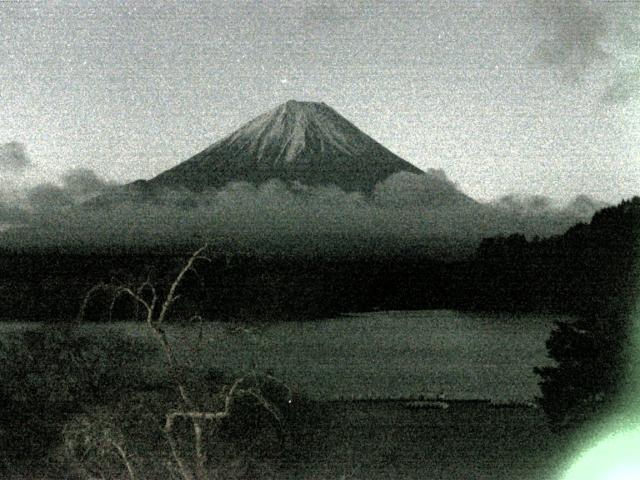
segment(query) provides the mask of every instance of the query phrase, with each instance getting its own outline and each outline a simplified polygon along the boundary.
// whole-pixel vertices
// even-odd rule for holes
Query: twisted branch
[[[158,293],[149,276],[136,288],[113,282],[109,284],[99,283],[89,290],[82,303],[78,317],[78,322],[82,321],[91,298],[100,291],[109,291],[112,295],[109,311],[110,319],[117,301],[122,296],[128,296],[146,312],[145,321],[152,334],[161,346],[170,375],[179,393],[185,410],[166,413],[164,432],[179,472],[183,480],[205,480],[206,476],[205,466],[207,459],[203,444],[203,426],[211,421],[215,426],[223,419],[230,416],[236,397],[251,396],[281,424],[282,416],[278,408],[263,396],[257,388],[241,388],[245,378],[239,378],[227,389],[223,389],[224,401],[222,409],[215,411],[204,411],[198,407],[190,395],[178,368],[178,361],[163,326],[173,305],[180,297],[177,291],[188,272],[196,272],[194,264],[198,261],[212,261],[202,253],[209,247],[205,245],[194,252],[172,282],[159,310],[158,305],[160,301]],[[176,420],[181,418],[191,421],[194,433],[195,464],[192,469],[181,456],[172,431]],[[199,315],[194,315],[188,321],[199,321],[199,329],[195,351],[199,353],[203,339],[203,318]],[[127,463],[126,453],[115,445],[122,459]],[[134,472],[128,468],[130,480],[134,480]],[[267,377],[284,385],[281,381],[270,375]]]
[[[177,276],[172,284],[163,304],[160,312],[156,321],[159,324],[163,323],[169,310],[175,301],[180,297],[175,295],[177,289],[187,272],[194,269],[194,263],[198,260],[211,261],[210,259],[202,254],[208,247],[208,244],[206,244],[196,251],[189,259],[186,264]]]

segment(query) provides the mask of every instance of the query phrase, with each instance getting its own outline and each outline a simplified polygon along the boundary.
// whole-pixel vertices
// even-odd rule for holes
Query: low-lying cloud
[[[26,152],[24,145],[18,142],[10,142],[8,143],[0,144],[0,173],[19,174],[21,173],[31,166],[31,161]]]
[[[89,198],[105,192],[110,189],[116,187],[115,183],[107,181],[99,176],[92,170],[84,168],[78,168],[69,170],[63,174],[61,180],[62,188],[68,192],[75,200],[85,200]]]
[[[518,232],[543,236],[560,233],[577,221],[576,217],[548,208],[547,202],[539,199],[533,201],[534,212],[516,211],[514,198],[501,200],[501,205],[479,204],[465,195],[440,171],[430,171],[422,175],[404,172],[393,175],[376,187],[371,195],[344,191],[334,186],[308,186],[272,180],[258,186],[244,182],[230,183],[224,187],[197,193],[187,190],[156,189],[144,181],[117,188],[88,171],[74,171],[64,176],[58,184],[45,184],[29,190],[26,195],[28,218],[21,227],[2,233],[0,245],[55,246],[73,248],[135,248],[185,246],[208,242],[230,250],[286,254],[361,254],[417,252],[456,256],[471,253],[475,245],[484,237]]]
[[[11,224],[19,224],[25,222],[27,219],[27,215],[23,210],[8,202],[4,201],[0,198],[0,229],[8,228]]]
[[[66,170],[57,182],[50,182],[31,184],[14,175],[4,178],[0,186],[0,224],[29,222],[33,216],[44,213],[55,217],[62,213],[61,209],[74,206],[117,187],[115,183],[103,179],[90,169],[79,168]],[[14,163],[13,171],[18,172],[19,170]],[[32,167],[29,162],[27,166]]]
[[[547,196],[539,195],[510,194],[500,197],[489,204],[501,211],[506,212],[521,217],[550,216],[567,216],[580,221],[589,221],[594,212],[607,206],[606,202],[602,202],[585,195],[580,195],[568,203],[562,204]]]

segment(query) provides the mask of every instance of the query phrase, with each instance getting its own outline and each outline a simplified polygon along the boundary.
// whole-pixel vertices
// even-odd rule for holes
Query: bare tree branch
[[[241,384],[244,380],[244,378],[238,378],[232,385],[225,396],[223,410],[215,412],[189,411],[178,411],[167,414],[165,426],[165,431],[171,432],[175,419],[180,418],[187,418],[207,420],[220,420],[229,416],[235,398],[236,392]]]
[[[127,453],[124,447],[117,442],[111,440],[111,443],[118,453],[126,468],[129,476],[129,480],[136,480],[135,472],[131,463],[129,460]]]
[[[193,480],[193,474],[192,474],[179,453],[178,448],[171,432],[165,429],[164,433],[168,444],[181,476],[183,480]]]
[[[193,269],[194,263],[198,260],[204,260],[211,261],[206,257],[201,254],[208,248],[208,244],[205,245],[196,251],[189,259],[186,264],[179,273],[172,284],[163,304],[157,319],[157,323],[160,324],[165,320],[167,313],[175,301],[176,291],[178,287],[181,283],[186,273]]]
[[[110,317],[120,296],[129,296],[137,307],[142,307],[146,313],[145,321],[150,331],[161,347],[171,379],[178,391],[184,409],[166,414],[163,432],[166,438],[178,471],[183,480],[207,480],[206,470],[207,458],[204,442],[204,427],[218,428],[219,422],[231,415],[235,399],[239,397],[253,397],[278,423],[282,423],[282,415],[278,408],[271,402],[255,387],[243,388],[244,377],[239,378],[219,393],[223,398],[222,408],[216,411],[200,408],[191,396],[181,372],[178,360],[163,326],[171,309],[180,296],[177,292],[188,272],[195,272],[195,263],[200,260],[212,261],[202,253],[207,249],[207,244],[193,253],[174,279],[158,310],[157,306],[160,301],[158,292],[149,275],[137,287],[133,287],[113,282],[109,284],[101,283],[89,290],[81,306],[78,321],[83,319],[90,300],[99,291],[110,291],[112,295],[109,311]],[[173,429],[177,419],[184,419],[191,422],[194,434],[193,444],[195,465],[190,465],[183,459]],[[199,352],[203,341],[203,318],[199,315],[193,315],[188,322],[198,321],[199,327],[194,351]],[[123,446],[114,445],[126,466],[129,474],[129,480],[137,480]],[[283,385],[285,384],[269,374],[269,378]]]
[[[87,293],[84,298],[79,311],[77,318],[77,322],[80,323],[84,320],[89,303],[98,292],[101,292],[111,290],[110,286],[102,282],[100,282],[92,287]]]

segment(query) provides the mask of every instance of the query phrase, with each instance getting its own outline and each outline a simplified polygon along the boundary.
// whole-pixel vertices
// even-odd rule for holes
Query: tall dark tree
[[[617,206],[598,211],[589,225],[582,225],[567,232],[559,242],[563,257],[570,260],[564,276],[576,298],[571,299],[577,304],[582,302],[579,319],[572,322],[558,322],[547,342],[548,355],[557,362],[555,366],[534,369],[541,378],[540,384],[542,396],[539,400],[553,427],[558,428],[579,425],[598,418],[601,414],[606,413],[625,388],[631,362],[632,310],[637,296],[638,276],[638,246],[640,242],[640,198],[636,197]]]
[[[606,414],[624,389],[629,358],[630,321],[628,316],[618,312],[603,312],[603,313],[580,319],[572,323],[559,321],[547,342],[548,354],[557,362],[555,366],[536,368],[536,372],[541,378],[540,386],[542,395],[539,401],[553,428],[557,430],[567,427],[576,427],[586,422],[598,419],[602,414]]]

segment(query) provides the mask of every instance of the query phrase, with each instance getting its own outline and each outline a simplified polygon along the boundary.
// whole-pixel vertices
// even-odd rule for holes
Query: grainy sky
[[[514,192],[549,195],[564,200],[583,192],[611,202],[640,192],[640,1],[440,1],[420,2],[308,1],[160,2],[138,1],[0,1],[0,176],[15,182],[49,181],[70,168],[90,168],[103,177],[120,182],[152,176],[186,159],[259,114],[289,99],[324,101],[388,148],[421,168],[441,168],[468,194],[482,200]]]

